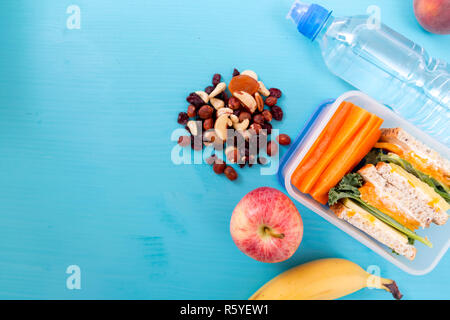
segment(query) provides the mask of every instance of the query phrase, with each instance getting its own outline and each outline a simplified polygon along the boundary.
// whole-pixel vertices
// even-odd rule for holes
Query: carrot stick
[[[299,190],[304,193],[309,193],[318,180],[321,174],[343,148],[359,130],[370,117],[370,113],[363,109],[352,104],[352,107],[342,126],[339,130],[326,150],[314,166],[309,170],[300,184]]]
[[[372,114],[366,125],[356,133],[350,143],[346,145],[342,151],[338,154],[322,173],[311,192],[312,197],[324,205],[324,196],[326,196],[331,188],[335,186],[342,178],[346,174],[352,170],[372,148],[379,138],[381,134],[379,128],[383,120]]]
[[[351,108],[352,104],[344,101],[339,106],[321,133],[293,173],[291,177],[291,183],[298,188],[299,188],[301,181],[305,175],[314,165],[320,158],[322,156],[329,145],[333,138],[341,127],[345,120]]]

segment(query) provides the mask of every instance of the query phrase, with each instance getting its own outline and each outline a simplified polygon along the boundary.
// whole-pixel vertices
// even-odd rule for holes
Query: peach
[[[276,189],[268,187],[262,187],[254,190],[244,196],[234,209],[230,224],[230,230],[233,241],[242,252],[254,259],[263,262],[267,262],[271,263],[284,261],[292,256],[299,246],[302,239],[303,231],[303,225],[301,217],[297,209],[291,200],[284,194]]]
[[[450,34],[450,0],[414,0],[414,9],[415,15],[418,21],[423,28],[430,32],[437,34]]]

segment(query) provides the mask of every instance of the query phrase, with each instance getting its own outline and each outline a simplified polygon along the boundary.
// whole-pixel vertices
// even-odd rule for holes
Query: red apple
[[[253,190],[242,198],[235,208],[231,217],[230,230],[233,240],[239,249],[247,255],[258,261],[271,263],[283,261],[291,257],[300,245],[303,233],[303,225],[301,217],[297,209],[291,200],[283,193],[273,188],[267,187],[263,187]]]
[[[450,0],[414,0],[414,9],[415,15],[418,21],[423,28],[430,32],[437,34],[450,34]]]

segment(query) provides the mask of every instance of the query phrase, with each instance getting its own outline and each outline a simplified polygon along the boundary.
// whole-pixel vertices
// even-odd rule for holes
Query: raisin
[[[214,86],[209,86],[205,88],[205,92],[209,95],[215,88]]]
[[[194,92],[190,94],[186,99],[188,102],[198,108],[205,104],[202,98],[195,93]]]
[[[240,75],[240,72],[235,68],[234,67],[233,74],[232,73],[233,77]]]
[[[275,120],[280,121],[283,119],[283,113],[282,109],[278,106],[273,106],[271,109],[273,117]]]
[[[281,90],[280,90],[276,88],[271,88],[270,90],[269,88],[270,96],[273,97],[274,97],[278,99],[282,96],[282,94]]]
[[[189,120],[189,117],[187,113],[185,112],[180,112],[178,116],[177,122],[182,125],[186,125]]]
[[[261,124],[262,129],[265,130],[266,130],[267,134],[270,135],[272,131],[272,125],[269,123],[265,123]]]
[[[214,87],[218,85],[221,81],[221,75],[219,74],[214,74],[213,78],[212,83]]]

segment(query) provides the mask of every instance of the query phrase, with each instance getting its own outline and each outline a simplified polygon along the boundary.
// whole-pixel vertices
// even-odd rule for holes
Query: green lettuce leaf
[[[363,178],[357,173],[350,173],[343,177],[343,178],[336,187],[332,188],[329,193],[329,200],[328,204],[332,205],[345,198],[351,199],[359,205],[360,207],[368,212],[378,219],[400,232],[404,234],[408,237],[409,243],[413,243],[414,240],[417,240],[432,248],[431,242],[410,230],[375,207],[362,200],[358,188],[362,186],[363,182]]]

